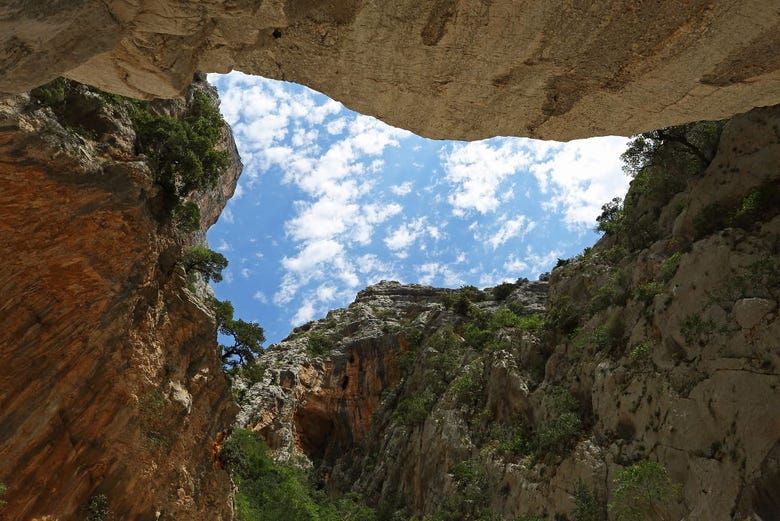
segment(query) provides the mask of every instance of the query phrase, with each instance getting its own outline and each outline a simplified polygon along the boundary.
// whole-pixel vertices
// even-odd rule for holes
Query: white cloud
[[[519,146],[517,140],[501,139],[490,142],[482,141],[453,145],[447,153],[442,148],[442,158],[446,178],[455,188],[448,198],[454,215],[461,217],[472,210],[482,214],[493,212],[498,208],[502,194],[500,190],[503,180],[530,164],[531,156]]]
[[[223,252],[227,252],[232,250],[232,248],[230,244],[223,238],[221,239],[220,239],[219,243],[216,247],[217,250]]]
[[[253,294],[253,299],[261,303],[262,304],[268,304],[269,300],[265,293],[260,290],[258,290]]]
[[[404,196],[409,194],[412,190],[412,184],[409,180],[405,182],[398,185],[394,185],[390,187],[390,191],[394,194],[398,196]]]
[[[252,272],[247,268],[242,268],[240,272],[241,276],[245,279],[248,279],[250,276]]]
[[[301,306],[297,311],[291,320],[291,325],[298,326],[310,321],[314,318],[316,311],[314,306],[314,302],[310,300],[305,300]]]
[[[620,155],[626,148],[628,140],[622,137],[604,137],[585,140],[578,140],[565,143],[554,143],[525,140],[537,161],[530,169],[537,180],[542,191],[551,193],[551,197],[543,206],[548,210],[562,210],[564,222],[570,227],[592,227],[595,223],[595,219],[600,213],[602,204],[616,196],[623,196],[628,188],[629,180],[622,171]]]
[[[509,256],[503,266],[504,270],[508,273],[514,274],[518,274],[526,271],[529,267],[527,263],[518,258],[514,254]]]
[[[523,215],[521,215],[513,219],[509,219],[504,215],[499,221],[500,227],[487,241],[494,250],[514,237],[522,237],[534,229],[535,223]]]

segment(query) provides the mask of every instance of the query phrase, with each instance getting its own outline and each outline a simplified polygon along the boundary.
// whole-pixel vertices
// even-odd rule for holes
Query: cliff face
[[[628,0],[583,3],[563,1],[519,2],[512,0],[407,0],[390,2],[285,0],[218,2],[158,0],[85,0],[70,2],[7,2],[0,9],[0,91],[21,92],[62,75],[117,93],[140,98],[176,96],[188,85],[194,71],[226,71],[231,69],[306,84],[362,112],[429,137],[471,139],[495,135],[519,135],[561,140],[605,134],[625,135],[695,120],[718,119],[751,109],[780,102],[780,14],[773,1],[698,0],[639,3]]]
[[[554,270],[549,282],[518,283],[507,298],[500,291],[446,290],[382,283],[361,292],[353,305],[301,328],[261,358],[264,373],[260,382],[236,384],[241,406],[238,422],[263,434],[280,459],[310,467],[333,493],[355,491],[403,519],[424,513],[438,519],[513,519],[522,514],[551,519],[614,519],[634,475],[646,477],[631,505],[651,509],[656,519],[722,520],[773,519],[780,517],[778,456],[780,449],[780,320],[777,309],[780,296],[780,173],[780,108],[757,109],[728,121],[720,135],[716,153],[706,169],[692,171],[675,192],[659,196],[660,187],[640,174],[626,197],[632,206],[628,229],[609,233],[596,246]],[[658,497],[643,502],[649,486]]]
[[[0,481],[8,487],[2,519],[12,520],[84,518],[89,507],[104,496],[116,519],[231,519],[229,478],[211,454],[219,432],[229,427],[235,412],[218,356],[213,315],[187,287],[183,270],[175,264],[185,246],[197,240],[198,233],[185,235],[163,218],[162,195],[145,158],[134,153],[134,133],[126,104],[78,86],[68,96],[69,114],[65,120],[23,94],[0,99],[0,250],[5,261],[1,276],[3,326],[0,330]],[[195,195],[202,209],[204,229],[213,223],[234,188],[241,166],[228,130],[221,145],[231,153],[231,165],[215,189]],[[161,103],[158,108],[175,115],[187,110],[188,101]],[[206,84],[195,84],[193,89],[216,97]]]

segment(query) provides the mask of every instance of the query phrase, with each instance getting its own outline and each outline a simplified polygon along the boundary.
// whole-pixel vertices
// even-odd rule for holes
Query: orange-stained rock
[[[192,238],[176,235],[170,225],[160,225],[158,191],[145,160],[133,153],[133,133],[126,116],[109,107],[102,114],[112,126],[92,140],[58,124],[49,109],[34,110],[26,96],[0,98],[0,253],[4,259],[0,277],[0,479],[8,487],[1,519],[10,521],[82,519],[91,497],[105,494],[116,519],[231,519],[230,480],[212,456],[212,449],[236,414],[218,356],[213,315],[190,290],[175,259]],[[212,224],[226,200],[214,194],[203,194],[205,223]],[[215,192],[232,192],[240,166],[236,162]]]

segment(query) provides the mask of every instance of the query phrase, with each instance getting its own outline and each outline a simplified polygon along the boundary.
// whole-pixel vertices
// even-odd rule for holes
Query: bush
[[[30,95],[31,100],[39,106],[46,106],[54,108],[59,107],[65,100],[66,94],[67,80],[60,77],[46,84],[31,90]]]
[[[2,509],[6,504],[6,503],[3,499],[6,493],[7,489],[6,485],[4,483],[0,482],[0,509]]]
[[[685,340],[686,344],[691,345],[695,343],[701,343],[703,339],[713,332],[716,326],[712,320],[704,320],[697,314],[689,314],[683,321],[680,326],[680,331]]]
[[[590,308],[591,312],[597,312],[605,309],[613,305],[625,305],[627,298],[628,289],[630,282],[626,273],[619,269],[609,277],[596,291],[592,297],[590,303]]]
[[[426,420],[436,401],[434,395],[429,391],[425,391],[413,396],[407,396],[401,399],[394,414],[395,419],[401,424],[407,426],[413,426],[422,424]]]
[[[656,516],[658,511],[670,500],[676,495],[675,487],[672,483],[666,468],[658,462],[644,460],[633,465],[619,470],[616,474],[612,496],[612,500],[608,506],[616,521],[642,521]]]
[[[474,406],[483,395],[484,382],[482,381],[481,368],[469,367],[465,372],[452,381],[451,388],[458,402],[463,405],[470,406]]]
[[[351,494],[335,499],[328,498],[325,494],[314,490],[303,473],[295,468],[274,461],[265,442],[253,432],[236,428],[224,446],[222,457],[237,487],[235,499],[237,521],[375,521],[375,512],[360,501],[359,495]]]
[[[586,484],[582,479],[578,479],[575,489],[574,497],[575,505],[573,513],[575,521],[606,521],[607,518],[605,505],[597,498],[595,494]]]
[[[196,272],[201,273],[207,282],[211,280],[219,283],[222,279],[222,271],[227,267],[228,263],[227,259],[221,254],[203,246],[194,246],[185,252],[182,258],[182,264],[188,274]]]
[[[217,108],[209,96],[200,91],[195,91],[188,112],[180,119],[154,113],[150,109],[148,104],[135,104],[132,117],[136,133],[136,147],[138,152],[148,156],[157,182],[164,188],[169,199],[171,209],[178,206],[180,199],[195,191],[213,187],[228,165],[228,153],[215,148],[221,139],[224,131],[224,123]]]
[[[492,289],[493,296],[496,301],[502,301],[509,297],[516,288],[518,284],[510,283],[501,283]]]
[[[566,335],[570,334],[575,331],[579,323],[579,315],[568,295],[560,296],[557,300],[551,302],[546,319],[546,328],[559,331]]]
[[[193,202],[187,202],[176,206],[172,212],[172,217],[177,227],[184,232],[194,232],[199,230],[201,225],[201,217],[200,210],[197,204]]]
[[[645,304],[646,306],[652,304],[656,295],[663,293],[665,288],[662,283],[651,281],[638,286],[635,293],[635,298]]]
[[[307,349],[308,353],[315,356],[319,356],[329,352],[334,348],[334,344],[332,340],[326,336],[320,333],[311,333],[308,338]]]
[[[683,255],[683,252],[676,252],[669,257],[662,263],[661,268],[661,274],[664,281],[667,282],[671,280],[674,276],[678,268]]]
[[[629,353],[629,358],[634,362],[639,363],[643,363],[650,360],[652,355],[652,344],[646,340],[634,345],[631,349]]]

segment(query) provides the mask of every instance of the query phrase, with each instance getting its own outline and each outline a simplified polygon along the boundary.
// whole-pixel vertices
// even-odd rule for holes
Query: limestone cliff
[[[213,224],[235,186],[241,167],[229,130],[224,126],[221,147],[229,152],[230,164],[215,188],[194,194],[202,212],[202,229],[189,234],[179,231],[165,214],[162,188],[156,183],[147,158],[136,153],[129,103],[77,85],[69,85],[67,91],[55,90],[65,108],[56,114],[48,105],[25,94],[0,98],[0,253],[5,260],[0,280],[3,326],[0,330],[0,481],[7,486],[0,518],[11,521],[85,519],[89,508],[107,507],[116,519],[231,519],[230,482],[213,453],[219,433],[229,427],[236,413],[219,360],[213,314],[187,286],[182,268],[176,263],[184,247],[200,240],[204,229]],[[215,103],[216,93],[203,82],[192,85],[185,100],[157,103],[153,109],[178,117],[188,110],[194,92],[204,93]]]
[[[780,103],[780,12],[774,0],[706,0],[643,2],[616,0],[594,2],[491,0],[407,0],[388,2],[361,0],[283,0],[245,1],[140,0],[16,1],[0,5],[0,91],[23,91],[62,75],[117,93],[141,98],[177,96],[188,84],[194,71],[226,71],[231,69],[306,84],[362,112],[429,137],[471,139],[494,135],[518,135],[561,140],[605,134],[626,135],[689,121],[722,118],[756,107]]]
[[[714,157],[681,177],[658,184],[644,173],[636,176],[622,211],[628,218],[620,231],[613,227],[597,245],[555,269],[548,282],[523,283],[480,291],[470,287],[456,292],[384,282],[363,291],[351,306],[300,328],[261,358],[262,379],[235,384],[241,407],[238,423],[260,432],[280,459],[307,467],[332,493],[359,492],[372,504],[403,519],[427,514],[432,519],[562,519],[614,519],[622,504],[619,488],[632,485],[625,468],[650,473],[657,498],[647,501],[654,519],[767,521],[780,518],[780,410],[780,314],[780,172],[780,107],[753,110],[724,124],[704,126],[715,140]],[[667,163],[671,177],[683,173]],[[640,494],[629,506],[643,507]]]

